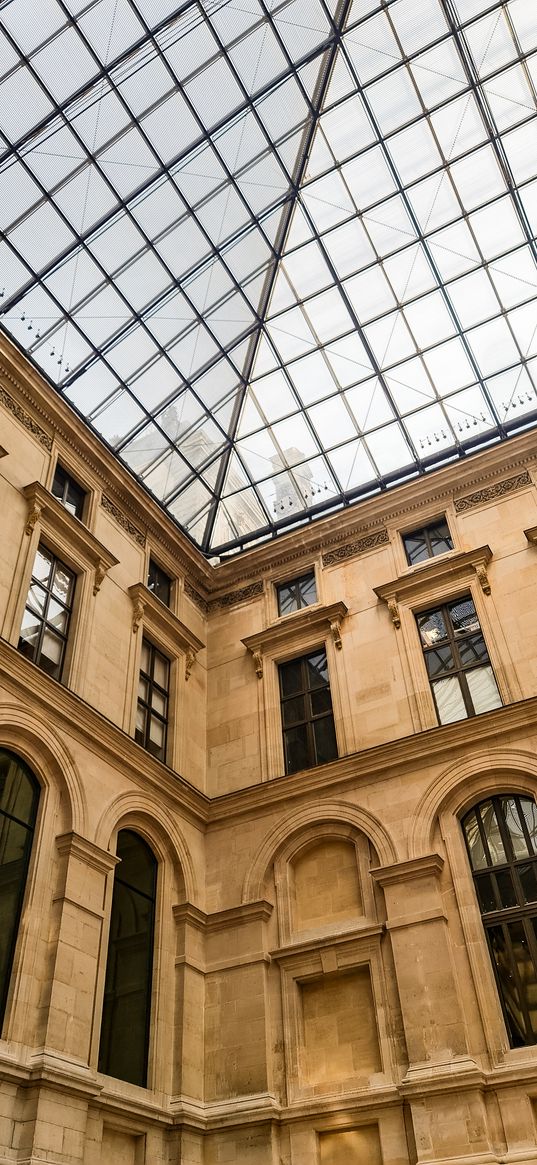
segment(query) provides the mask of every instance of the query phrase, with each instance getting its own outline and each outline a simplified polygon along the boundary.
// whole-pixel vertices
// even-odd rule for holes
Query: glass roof
[[[38,20],[29,20],[26,0],[0,1],[0,317],[1,325],[207,555],[224,554],[445,462],[537,421],[537,14],[534,0],[186,0],[41,0]]]

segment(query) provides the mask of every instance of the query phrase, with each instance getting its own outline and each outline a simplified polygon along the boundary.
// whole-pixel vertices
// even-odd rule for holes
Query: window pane
[[[307,680],[309,689],[322,686],[328,683],[328,673],[326,652],[322,651],[307,658],[306,662],[307,668]]]
[[[439,610],[418,616],[418,625],[422,642],[425,647],[432,646],[447,637],[447,631],[442,611]]]
[[[311,699],[311,704],[312,714],[316,716],[328,711],[332,711],[332,703],[330,690],[329,687],[312,691],[310,699]]]
[[[305,576],[299,580],[298,584],[300,599],[300,605],[303,607],[316,602],[316,593],[315,578],[314,574]]]
[[[514,797],[501,797],[500,802],[502,815],[506,826],[508,830],[515,858],[526,858],[530,852],[521,823],[517,802]]]
[[[4,810],[26,825],[33,826],[35,818],[39,793],[37,785],[22,761],[6,750],[0,749],[0,813]]]
[[[535,863],[529,863],[516,867],[522,888],[523,897],[525,902],[537,902],[537,872],[535,867]]]
[[[68,620],[69,614],[63,606],[61,606],[51,598],[48,608],[46,622],[56,630],[59,634],[65,634],[67,629]]]
[[[154,688],[152,694],[152,699],[151,703],[152,711],[155,712],[162,717],[166,717],[167,705],[167,700],[164,695]]]
[[[295,727],[284,732],[284,740],[286,772],[289,774],[302,769],[309,767],[310,763],[308,751],[307,738],[307,727],[304,725],[299,727]]]
[[[332,716],[326,716],[319,720],[313,722],[313,728],[315,740],[317,763],[321,764],[329,762],[337,757],[337,747],[334,723]]]
[[[454,663],[451,647],[448,644],[435,650],[430,650],[425,653],[426,664],[429,676],[432,678],[453,669]]]
[[[147,640],[142,640],[141,659],[141,670],[147,675],[149,674],[150,668],[151,647]]]
[[[484,914],[498,909],[498,905],[494,891],[494,886],[492,877],[489,873],[476,878],[476,888],[481,910]]]
[[[469,632],[481,630],[473,602],[470,598],[466,598],[449,605],[449,610],[455,636]]]
[[[73,573],[57,561],[54,573],[52,589],[53,593],[60,599],[60,601],[67,605],[71,603],[74,578]]]
[[[293,699],[287,700],[282,703],[282,713],[284,726],[288,726],[299,722],[303,722],[306,718],[305,711],[305,700],[302,695]]]
[[[465,666],[488,661],[488,656],[482,635],[474,635],[462,640],[459,645],[459,654],[462,665]]]
[[[37,551],[32,574],[33,578],[45,582],[49,580],[53,560],[53,556],[41,545]]]
[[[42,643],[39,660],[40,667],[54,678],[59,678],[63,652],[63,641],[59,639],[51,632],[47,629],[44,633]]]
[[[467,713],[458,679],[456,676],[436,681],[432,685],[436,701],[440,725],[451,723],[467,717]]]
[[[29,591],[27,603],[30,608],[42,616],[45,608],[47,592],[38,584],[32,584]]]
[[[473,869],[482,869],[488,865],[488,860],[484,848],[477,822],[475,811],[472,810],[464,819],[464,828],[469,851],[471,864]]]
[[[526,1044],[526,1025],[522,1011],[518,987],[514,976],[508,943],[502,926],[495,926],[488,930],[489,939],[493,961],[496,968],[500,993],[504,1006],[512,1044],[517,1047]]]
[[[303,687],[302,678],[301,660],[294,660],[290,662],[282,665],[281,664],[279,670],[282,695],[286,696],[301,691]]]
[[[161,721],[151,716],[148,746],[149,750],[158,756],[162,756],[164,751],[165,737],[165,726]]]
[[[414,534],[405,535],[403,539],[408,561],[410,565],[426,560],[429,556],[426,540],[423,532],[420,531]]]
[[[528,831],[534,850],[537,850],[537,804],[533,799],[522,797],[519,800]]]
[[[487,665],[466,673],[466,678],[475,712],[478,714],[501,707],[501,699],[491,667]]]
[[[429,527],[429,532],[432,554],[437,555],[441,554],[453,549],[453,544],[447,523],[445,520]]]
[[[0,991],[0,1029],[2,1022],[9,985],[14,949],[25,886],[32,837],[38,801],[38,785],[23,762],[5,750],[0,750]],[[24,824],[5,817],[2,810],[19,817]]]
[[[480,816],[487,843],[490,857],[490,861],[493,865],[506,863],[507,859],[503,842],[497,820],[496,813],[492,801],[487,801],[481,803],[476,811]]]
[[[34,660],[37,649],[41,625],[33,614],[26,609],[23,616],[18,649],[27,657]]]
[[[159,653],[155,652],[154,655],[154,668],[153,677],[155,682],[161,687],[167,690],[168,686],[169,672],[169,663],[167,659]]]
[[[278,598],[279,614],[282,615],[292,612],[298,609],[298,603],[295,586],[282,585],[281,587],[278,587]]]
[[[501,907],[504,908],[509,908],[517,905],[517,900],[514,886],[510,870],[499,870],[496,874],[496,879]]]

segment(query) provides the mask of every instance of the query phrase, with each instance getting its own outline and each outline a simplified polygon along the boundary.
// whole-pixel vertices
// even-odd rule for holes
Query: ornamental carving
[[[220,609],[225,609],[229,607],[259,596],[263,593],[264,587],[264,581],[260,580],[240,589],[223,595],[211,601],[208,605],[209,611]]]
[[[209,605],[206,599],[200,594],[189,580],[185,577],[184,586],[184,594],[201,610],[203,614],[207,614]]]
[[[463,513],[473,508],[495,500],[533,483],[527,470],[519,474],[510,478],[502,480],[491,485],[459,498],[455,499],[454,504],[456,513]]]
[[[137,542],[140,546],[145,547],[145,535],[125,514],[112,500],[103,494],[101,501],[101,505],[104,510],[113,517],[117,524]]]
[[[52,438],[10,395],[4,388],[0,386],[0,402],[37,440],[40,444],[50,452],[52,449]]]
[[[342,562],[371,550],[389,543],[389,535],[386,528],[382,528],[381,530],[337,547],[322,555],[322,564],[326,567]]]

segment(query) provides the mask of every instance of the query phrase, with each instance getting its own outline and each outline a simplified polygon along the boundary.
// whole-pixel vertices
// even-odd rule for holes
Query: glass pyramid
[[[6,0],[0,8],[0,324],[207,555],[224,554],[459,456],[537,421],[537,13],[534,0],[343,0],[210,0],[178,4],[169,0],[41,0],[39,21],[30,21],[23,0]]]

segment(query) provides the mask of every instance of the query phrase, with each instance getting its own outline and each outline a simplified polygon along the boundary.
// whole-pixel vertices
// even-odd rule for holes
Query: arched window
[[[489,798],[476,805],[464,818],[462,822],[479,902],[511,1045],[515,1047],[537,1043],[537,805],[531,797],[505,794]]]
[[[146,1086],[150,1017],[157,862],[148,845],[135,832],[124,830],[118,833],[117,853],[120,863],[115,870],[99,1059],[99,1070],[114,1077],[142,1086]]]
[[[0,1030],[3,1021],[27,875],[39,798],[39,786],[37,780],[23,761],[8,751],[0,748]]]

